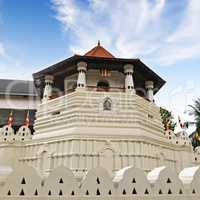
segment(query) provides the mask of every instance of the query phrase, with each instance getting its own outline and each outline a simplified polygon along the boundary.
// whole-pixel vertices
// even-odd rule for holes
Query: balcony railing
[[[90,91],[105,92],[124,92],[125,90],[125,88],[121,87],[101,87],[91,86],[87,86],[87,90]]]
[[[105,92],[125,92],[125,88],[121,87],[103,87],[91,86],[87,86],[86,89],[86,91],[90,91]],[[77,89],[75,88],[70,88],[70,89],[63,91],[65,92],[61,91],[60,91],[52,95],[50,99],[54,99],[65,95],[68,94],[69,94],[75,91]]]
[[[87,86],[86,89],[86,91],[102,92],[125,92],[125,88],[123,87],[103,87],[91,86]],[[51,98],[49,99],[54,99],[65,95],[68,94],[69,94],[75,91],[76,89],[77,88],[72,88],[70,89],[63,91],[65,92],[60,92],[56,94],[53,94]],[[148,101],[149,101],[145,96],[139,95],[141,94],[136,92],[137,95],[147,100]]]

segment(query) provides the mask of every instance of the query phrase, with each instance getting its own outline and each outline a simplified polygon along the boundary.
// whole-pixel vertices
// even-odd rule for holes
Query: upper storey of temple
[[[98,45],[93,48],[89,51],[83,55],[75,55],[67,59],[53,65],[45,69],[34,74],[33,75],[36,87],[40,94],[41,98],[55,98],[66,94],[75,90],[76,88],[96,91],[117,92],[124,92],[135,93],[153,102],[153,95],[156,94],[165,83],[165,81],[154,72],[139,59],[132,59],[116,58],[108,51],[98,42]]]
[[[38,109],[34,126],[35,134],[33,140],[37,139],[53,137],[59,137],[65,135],[87,136],[110,137],[114,134],[124,138],[127,136],[152,137],[157,137],[162,139],[164,136],[164,130],[160,116],[160,109],[153,103],[154,99],[154,94],[164,85],[165,81],[161,78],[138,59],[124,59],[115,57],[98,43],[98,45],[89,51],[84,56],[75,55],[33,75],[37,89],[41,91],[42,103]]]

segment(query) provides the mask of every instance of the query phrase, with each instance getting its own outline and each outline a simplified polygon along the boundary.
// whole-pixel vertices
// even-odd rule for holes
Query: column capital
[[[45,82],[49,82],[53,83],[54,77],[53,75],[46,75],[44,79],[45,79]]]
[[[81,61],[77,63],[77,70],[80,71],[81,70],[86,71],[87,69],[87,63],[83,61]]]
[[[153,93],[154,86],[154,82],[152,81],[145,81],[145,87],[147,91],[146,98],[151,102],[155,101],[154,100],[154,91]]]
[[[134,69],[134,65],[132,64],[125,64],[124,67],[124,73],[129,73],[127,72],[133,73]]]
[[[152,81],[145,81],[145,88],[148,89],[154,89],[154,82]]]

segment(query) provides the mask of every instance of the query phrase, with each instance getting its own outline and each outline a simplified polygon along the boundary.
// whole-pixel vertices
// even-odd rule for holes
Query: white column
[[[134,85],[133,76],[134,66],[131,64],[127,64],[124,66],[125,80],[125,90],[126,92],[135,93]]]
[[[154,92],[153,94],[154,85],[153,81],[146,81],[145,83],[145,87],[147,91],[146,96],[147,99],[152,102],[154,101]]]
[[[77,64],[78,76],[77,83],[77,87],[78,89],[83,88],[87,87],[86,86],[86,77],[87,63],[85,62],[80,62]]]
[[[43,94],[43,98],[42,101],[43,103],[48,101],[52,95],[52,89],[53,81],[54,77],[50,75],[46,76],[45,77],[45,86]]]

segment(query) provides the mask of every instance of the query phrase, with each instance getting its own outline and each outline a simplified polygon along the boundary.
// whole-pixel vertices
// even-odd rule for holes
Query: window
[[[106,99],[103,104],[103,110],[105,110],[110,111],[112,107],[112,103],[111,99],[107,98]]]
[[[109,86],[110,88],[109,83],[107,80],[100,80],[99,82],[98,80],[97,87],[97,91],[109,91]]]

